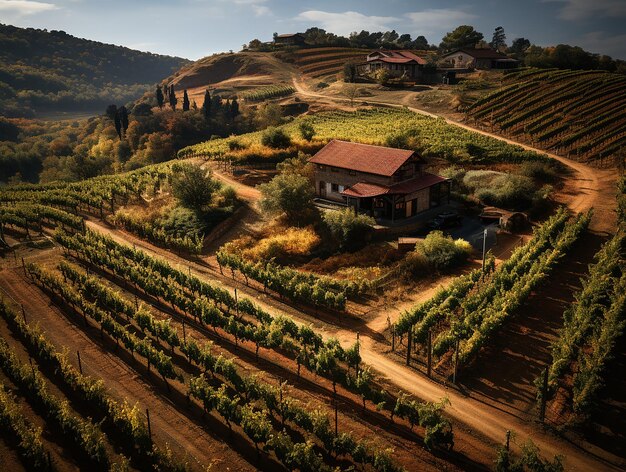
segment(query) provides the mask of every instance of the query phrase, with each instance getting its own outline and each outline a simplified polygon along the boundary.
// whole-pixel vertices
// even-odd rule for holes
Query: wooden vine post
[[[411,327],[407,333],[407,348],[406,361],[406,365],[408,366],[410,365],[411,355],[411,348],[413,331]]]
[[[432,332],[430,328],[428,331],[427,353],[427,375],[430,379],[432,372]]]

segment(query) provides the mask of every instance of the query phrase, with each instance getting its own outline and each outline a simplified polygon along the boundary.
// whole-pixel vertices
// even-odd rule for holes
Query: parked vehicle
[[[454,212],[446,212],[438,214],[436,218],[429,223],[429,227],[434,230],[441,230],[458,226],[462,223],[462,217],[458,213]]]

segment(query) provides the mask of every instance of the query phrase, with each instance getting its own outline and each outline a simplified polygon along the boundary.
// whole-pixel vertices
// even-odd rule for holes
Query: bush
[[[356,214],[352,208],[346,208],[338,211],[328,211],[323,214],[323,220],[335,240],[341,249],[349,249],[353,250],[363,245],[369,238],[372,228],[375,223],[374,219],[368,216],[360,214]]]
[[[533,181],[528,177],[510,174],[505,174],[494,179],[489,187],[481,188],[477,189],[475,193],[480,200],[487,204],[510,209],[522,210],[531,206],[534,200],[536,191]]]
[[[264,132],[262,136],[261,141],[263,145],[275,149],[283,149],[288,148],[291,144],[291,140],[290,136],[285,133],[282,129],[278,128],[269,128]]]
[[[299,131],[302,138],[310,142],[313,138],[315,134],[315,130],[312,124],[308,121],[302,121],[299,125]]]
[[[177,164],[172,167],[172,193],[182,206],[196,210],[201,210],[210,204],[214,193],[220,189],[221,185],[218,181],[212,178],[211,175],[198,166],[187,164]]]
[[[466,261],[473,251],[472,247],[467,241],[460,239],[454,240],[440,231],[432,231],[425,239],[416,245],[415,253],[421,254],[431,268],[437,270],[442,270],[454,267],[459,265]],[[420,259],[416,256],[412,256],[417,260]]]
[[[547,183],[553,183],[557,181],[562,170],[557,164],[547,163],[548,162],[527,161],[520,166],[519,173],[520,175],[525,176],[537,181],[541,181]]]
[[[279,214],[284,212],[290,222],[295,222],[299,223],[310,213],[313,208],[312,202],[314,194],[314,190],[310,182],[306,177],[296,174],[279,174],[273,178],[270,182],[259,186],[262,196],[260,204],[262,210],[274,215]]]
[[[279,261],[296,256],[308,255],[318,246],[321,241],[319,237],[315,232],[312,226],[300,229],[291,227],[277,235],[262,239],[249,248],[243,251],[244,258],[256,261],[268,260],[274,258]]]

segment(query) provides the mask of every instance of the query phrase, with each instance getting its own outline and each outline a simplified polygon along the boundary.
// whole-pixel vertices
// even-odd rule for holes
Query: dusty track
[[[565,189],[558,196],[559,202],[565,204],[574,212],[582,212],[594,207],[594,216],[590,226],[591,230],[604,233],[613,232],[616,224],[615,203],[615,187],[617,180],[617,175],[616,171],[595,168],[537,148],[532,147],[474,127],[417,108],[367,98],[369,103],[383,105],[396,108],[404,108],[425,116],[443,119],[449,124],[463,128],[511,144],[520,146],[524,149],[547,155],[563,164],[569,168],[571,175],[567,176]],[[350,99],[320,94],[306,89],[300,81],[294,77],[293,85],[299,95],[347,103]]]

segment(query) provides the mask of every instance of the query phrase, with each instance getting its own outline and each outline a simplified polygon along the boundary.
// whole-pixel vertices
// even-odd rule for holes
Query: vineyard
[[[385,108],[374,108],[351,112],[339,111],[322,113],[300,118],[280,127],[291,137],[292,143],[291,148],[276,150],[261,145],[262,132],[255,132],[228,138],[212,140],[182,149],[178,154],[179,158],[198,156],[213,159],[243,161],[253,156],[264,155],[270,158],[296,156],[298,151],[313,152],[332,139],[337,139],[379,145],[387,145],[399,147],[410,145],[425,157],[434,157],[443,158],[451,162],[462,163],[520,162],[528,160],[543,160],[547,157],[501,141],[447,124],[444,120],[416,114],[408,110]],[[305,119],[315,130],[315,142],[311,143],[300,138],[299,125]],[[400,122],[402,131],[398,131]]]
[[[263,101],[268,99],[279,98],[293,94],[295,90],[292,86],[286,85],[274,85],[255,89],[249,90],[242,93],[241,96],[244,100],[252,102]]]
[[[496,268],[491,258],[485,265],[485,270],[479,269],[457,279],[446,288],[439,291],[434,297],[406,312],[393,327],[395,336],[407,336],[407,363],[411,358],[411,347],[414,342],[414,349],[424,351],[429,360],[433,355],[446,375],[453,364],[451,360],[454,353],[454,367],[468,365],[516,312],[528,297],[533,289],[541,283],[586,228],[590,219],[591,214],[581,214],[571,220],[566,210],[562,209],[535,230],[531,241],[515,250],[509,259]]]
[[[501,88],[482,97],[466,109],[468,118],[516,139],[525,141],[535,146],[575,159],[601,165],[613,163],[626,143],[626,78],[622,75],[599,71],[579,71],[529,69],[505,74]]]
[[[185,232],[168,231],[159,224],[141,219],[129,212],[119,210],[130,204],[144,204],[158,195],[170,192],[169,184],[173,170],[171,164],[165,163],[147,167],[128,173],[94,178],[77,183],[58,183],[43,185],[32,185],[14,186],[0,191],[0,244],[6,245],[5,230],[18,231],[17,237],[24,236],[28,239],[59,227],[66,230],[79,231],[85,228],[84,218],[94,217],[132,233],[157,245],[188,254],[199,254],[203,248],[204,234],[189,234]],[[234,210],[233,206],[215,207],[209,215],[211,222],[207,224],[207,231],[232,214]]]
[[[559,389],[568,399],[567,406],[574,414],[573,423],[577,420],[589,421],[600,400],[601,393],[607,380],[611,360],[617,356],[626,328],[626,272],[624,268],[624,250],[626,246],[626,228],[625,215],[621,215],[620,226],[617,233],[595,254],[595,263],[591,268],[575,301],[563,315],[564,325],[558,340],[552,347],[552,360],[548,370],[548,379],[547,400],[553,400]],[[620,198],[623,206],[626,196],[623,192]],[[542,379],[537,379],[537,385],[541,384]],[[626,190],[622,180],[622,192]]]
[[[349,48],[335,48],[329,47],[327,48],[299,49],[293,52],[293,61],[302,73],[314,78],[318,78],[335,75],[342,71],[345,63],[352,62],[365,62],[367,54],[371,51],[366,50]]]
[[[35,205],[26,219],[25,228],[43,226],[57,228],[54,238],[65,251],[65,257],[54,266],[25,262],[22,269],[26,277],[61,309],[75,327],[86,332],[93,329],[112,344],[111,350],[153,384],[158,377],[169,395],[192,402],[193,407],[225,424],[226,428],[250,444],[260,454],[290,470],[332,470],[340,463],[342,469],[350,464],[382,471],[401,470],[389,448],[342,428],[337,410],[339,398],[359,397],[358,409],[379,411],[409,434],[417,426],[419,433],[414,439],[425,448],[445,450],[453,446],[451,423],[442,415],[446,403],[419,402],[402,392],[387,391],[360,358],[358,342],[345,349],[334,339],[324,339],[310,328],[283,316],[271,315],[249,299],[174,268],[163,261],[84,228],[80,220],[50,212],[44,214]],[[42,333],[3,301],[0,314],[38,365],[38,371],[19,360],[10,344],[0,344],[0,367],[20,392],[24,391],[33,405],[44,405],[40,412],[48,428],[58,429],[72,446],[76,459],[96,470],[107,470],[120,462],[134,466],[150,463],[161,470],[187,470],[193,466],[180,461],[154,442],[139,411],[107,393],[102,381],[81,374]],[[270,358],[283,368],[294,368],[299,382],[306,382],[303,370],[326,380],[331,386],[326,394],[335,409],[334,424],[328,406],[312,407],[289,393],[298,391],[285,383],[269,383],[221,352],[226,345],[254,353],[252,359]],[[50,457],[36,430],[2,390],[0,398],[0,422],[10,417],[21,441],[19,453],[38,470],[50,467]],[[73,403],[88,394],[87,404],[95,419],[72,416],[64,399],[58,399],[45,388],[50,382],[61,387]],[[105,204],[121,202],[119,189],[114,198],[107,194],[101,205],[96,197],[90,198],[91,212],[105,211]],[[52,204],[53,185],[30,205]],[[29,193],[30,189],[17,188],[2,196],[9,202],[19,192]],[[73,202],[64,206],[73,212],[87,209]],[[332,287],[353,294],[359,287]],[[76,202],[87,198],[76,189]]]

